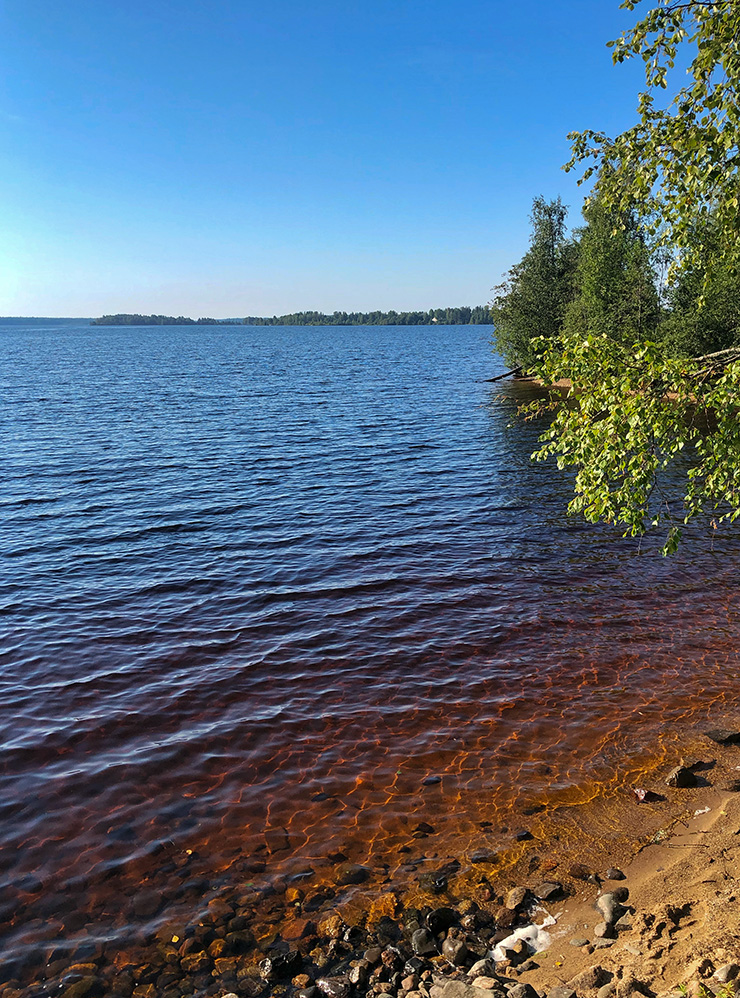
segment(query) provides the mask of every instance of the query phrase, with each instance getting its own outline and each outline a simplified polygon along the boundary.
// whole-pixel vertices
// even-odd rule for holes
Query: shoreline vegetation
[[[534,199],[530,248],[495,290],[492,305],[495,344],[510,368],[521,367],[547,385],[567,379],[577,388],[566,406],[543,398],[522,409],[523,416],[549,419],[534,459],[554,458],[559,468],[575,469],[573,498],[568,509],[589,521],[613,524],[634,538],[658,527],[665,531],[664,555],[676,552],[684,527],[693,520],[731,523],[740,517],[740,441],[735,415],[740,397],[740,363],[732,349],[740,346],[740,202],[738,198],[740,123],[735,112],[740,75],[737,47],[740,7],[732,2],[665,2],[647,8],[635,24],[609,43],[614,63],[643,62],[644,90],[639,94],[635,124],[614,136],[592,129],[569,134],[572,156],[563,169],[577,171],[590,188],[583,206],[583,224],[568,235],[563,202]],[[641,0],[622,0],[621,7],[633,11]]]
[[[182,316],[147,315],[122,313],[113,315],[107,315],[91,320],[90,324],[97,326],[191,325],[305,326],[399,325],[489,325],[492,321],[488,305],[471,307],[465,306],[460,307],[398,312],[394,310],[387,311],[357,312],[336,311],[330,314],[313,311],[305,311],[270,317],[248,316],[244,318],[218,319],[205,317],[194,319]]]

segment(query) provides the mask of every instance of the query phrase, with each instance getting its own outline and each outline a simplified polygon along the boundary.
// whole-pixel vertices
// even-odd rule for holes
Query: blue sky
[[[126,0],[120,4],[87,0],[5,0],[0,7],[0,315],[88,315],[128,311],[225,317],[316,309],[422,308],[486,302],[502,274],[526,249],[532,197],[562,195],[576,223],[583,191],[560,168],[568,156],[567,131],[589,127],[615,132],[632,122],[642,73],[638,64],[613,67],[605,44],[637,17],[619,9],[617,0],[505,0],[269,0]]]

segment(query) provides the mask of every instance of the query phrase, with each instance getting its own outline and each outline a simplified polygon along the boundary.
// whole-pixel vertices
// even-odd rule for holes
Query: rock
[[[520,983],[508,989],[508,998],[540,998],[537,992],[529,983]]]
[[[425,928],[419,928],[412,934],[411,941],[412,949],[415,955],[420,956],[432,955],[437,953],[437,949],[435,941],[429,930]]]
[[[357,864],[342,864],[337,871],[337,885],[344,886],[360,884],[366,881],[369,875],[369,871],[367,868]]]
[[[318,926],[318,932],[321,937],[332,939],[339,939],[342,935],[346,928],[345,923],[339,915],[335,914],[321,921]]]
[[[501,930],[508,929],[516,922],[517,918],[516,911],[504,907],[500,907],[494,911],[494,918],[496,926]]]
[[[617,881],[621,881],[627,878],[620,868],[609,867],[606,871],[605,875],[607,879]]]
[[[406,975],[416,975],[421,976],[429,966],[428,961],[418,956],[413,956],[405,962],[403,970]]]
[[[721,745],[740,744],[740,731],[724,728],[714,728],[704,732],[705,736],[709,738],[716,743]]]
[[[520,907],[526,900],[528,893],[527,889],[522,887],[517,887],[510,890],[507,894],[504,902],[504,906],[511,911],[513,911]]]
[[[477,961],[469,968],[468,973],[470,977],[489,976],[494,973],[494,966],[492,961],[488,958],[484,958]]]
[[[552,987],[547,993],[547,998],[576,998],[576,993],[570,988],[563,985]]]
[[[344,977],[326,977],[317,979],[316,984],[319,991],[328,998],[348,998],[351,987],[348,980]]]
[[[740,792],[740,780],[732,780],[727,783],[723,784],[720,789],[725,792],[735,793]]]
[[[613,925],[605,921],[597,924],[594,928],[594,937],[602,939],[606,938],[610,939],[614,937],[615,933]]]
[[[472,864],[493,863],[497,861],[497,854],[489,850],[483,849],[479,849],[470,854],[470,861]]]
[[[266,981],[273,981],[293,976],[300,971],[302,960],[300,954],[296,952],[289,952],[284,954],[282,953],[266,958],[260,962],[259,967],[260,976]],[[183,959],[181,965],[185,964]]]
[[[161,894],[155,891],[146,891],[139,894],[134,898],[132,907],[135,915],[139,918],[148,918],[156,914],[160,909],[162,902]]]
[[[582,937],[573,937],[569,942],[570,945],[576,948],[580,948],[589,945],[589,939]]]
[[[601,987],[606,984],[611,980],[611,974],[599,965],[596,965],[578,974],[567,982],[567,986],[579,993],[583,991],[594,990]]]
[[[699,779],[693,771],[685,766],[677,766],[671,772],[665,780],[667,786],[678,788],[691,788],[699,785]]]
[[[616,987],[614,983],[610,982],[598,989],[597,993],[596,998],[612,998],[616,993]]]
[[[733,980],[737,977],[740,972],[740,966],[735,963],[728,963],[718,968],[713,975],[716,980],[723,984]]]
[[[383,965],[390,974],[400,972],[404,965],[404,960],[397,948],[389,945],[384,949],[381,959]]]
[[[551,882],[544,882],[538,885],[533,892],[536,898],[542,901],[555,900],[563,894],[563,886],[558,882],[553,881]]]
[[[568,869],[568,875],[574,879],[587,880],[593,875],[593,871],[591,871],[581,863],[573,863]]]
[[[316,927],[315,923],[308,919],[302,918],[298,918],[284,924],[281,934],[283,939],[287,941],[297,941],[301,939],[316,934]],[[235,933],[230,933],[229,936],[235,936]],[[226,940],[228,943],[228,935]]]
[[[367,966],[360,964],[350,969],[347,976],[350,983],[355,986],[363,989],[367,983],[368,977],[369,975]]]
[[[501,989],[501,985],[496,978],[487,975],[485,976],[475,976],[471,983],[473,987],[491,991],[496,991]],[[469,976],[473,976],[471,973]]]
[[[529,951],[529,945],[523,940],[517,938],[506,950],[507,957],[515,965],[520,963],[527,958]]]
[[[435,935],[443,931],[447,931],[456,922],[458,917],[456,912],[447,906],[430,911],[426,918],[427,928]]]
[[[206,952],[195,952],[181,958],[180,965],[183,971],[187,974],[196,974],[208,971],[212,968],[212,961]],[[269,960],[263,962],[266,966],[266,974],[270,975],[273,961]]]
[[[518,829],[514,834],[515,840],[519,842],[532,840],[534,836],[532,834],[528,829]]]
[[[97,995],[102,994],[101,982],[97,976],[88,975],[70,985],[63,993],[62,998],[83,998],[83,996]]]
[[[464,939],[448,936],[444,941],[442,945],[442,954],[448,962],[455,966],[462,966],[466,961],[468,954],[468,950],[466,945]]]
[[[442,781],[442,777],[437,775],[433,775],[427,777],[422,780],[422,786],[430,786],[440,784]]]
[[[441,976],[435,975],[433,983],[429,991],[430,998],[495,998],[499,991],[483,989],[455,980],[447,980]]]
[[[610,892],[602,895],[598,900],[596,906],[603,916],[605,921],[608,925],[613,925],[624,913],[624,909],[616,896],[615,892]]]
[[[594,950],[599,949],[605,949],[610,947],[614,945],[615,940],[610,938],[598,938],[593,941],[592,945]]]

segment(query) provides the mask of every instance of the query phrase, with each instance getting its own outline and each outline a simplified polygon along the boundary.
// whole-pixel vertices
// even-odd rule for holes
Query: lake
[[[46,962],[142,945],[163,925],[233,891],[325,881],[336,857],[366,866],[370,878],[348,898],[403,878],[404,857],[419,838],[430,856],[456,856],[465,871],[475,850],[505,853],[522,822],[536,834],[542,813],[609,796],[679,752],[681,737],[738,708],[738,531],[696,532],[673,560],[657,557],[658,542],[623,540],[616,531],[568,520],[569,475],[530,460],[539,427],[516,420],[515,407],[532,387],[486,380],[505,369],[491,351],[489,327],[0,327],[1,435],[0,845],[2,981],[40,974]]]

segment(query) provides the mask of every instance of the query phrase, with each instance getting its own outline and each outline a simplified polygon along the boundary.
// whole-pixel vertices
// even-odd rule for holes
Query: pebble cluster
[[[311,901],[300,888],[288,888],[280,902],[290,904],[292,917],[281,923],[281,932],[268,944],[256,942],[249,907],[216,898],[197,921],[181,929],[162,926],[153,945],[146,946],[146,960],[138,960],[133,956],[108,959],[103,946],[91,947],[86,958],[70,965],[68,960],[48,961],[43,976],[28,987],[10,979],[0,990],[0,998],[103,998],[181,998],[199,996],[250,998],[350,998],[363,995],[419,998],[537,998],[534,989],[518,980],[519,975],[534,967],[527,939],[517,939],[515,930],[531,924],[532,906],[564,897],[567,891],[560,882],[544,881],[533,888],[516,887],[498,896],[483,877],[480,884],[481,902],[470,899],[443,906],[402,909],[397,897],[389,893],[375,903],[361,925],[348,926],[338,913],[312,918]],[[365,869],[347,864],[341,871],[341,879],[358,881]],[[607,923],[617,913],[617,907],[604,912]],[[622,895],[618,893],[601,898],[613,897],[617,906]]]

